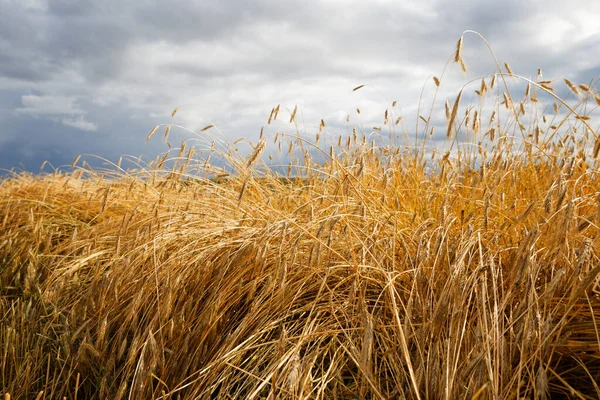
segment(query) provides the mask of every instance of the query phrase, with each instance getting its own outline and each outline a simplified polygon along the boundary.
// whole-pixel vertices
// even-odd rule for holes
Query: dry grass
[[[169,169],[167,156],[135,175],[125,172],[109,175],[83,169],[44,176],[19,174],[0,181],[0,388],[14,398],[135,398],[408,398],[598,398],[600,377],[600,177],[592,149],[598,145],[598,134],[584,117],[595,107],[595,89],[568,82],[568,88],[580,96],[575,107],[556,99],[566,114],[540,115],[529,121],[543,95],[553,99],[552,84],[529,81],[526,98],[513,99],[503,79],[521,79],[510,70],[508,75],[493,74],[477,86],[480,98],[496,92],[491,111],[481,103],[476,113],[462,115],[461,90],[449,115],[447,151],[430,159],[425,138],[419,151],[374,147],[361,133],[328,150],[331,157],[325,165],[312,162],[315,146],[297,136],[290,143],[303,151],[302,165],[290,165],[290,171],[304,170],[304,179],[282,179],[270,173],[256,174],[266,142],[262,139],[246,159],[229,150],[220,153],[236,171],[223,181],[209,164],[191,174],[194,152],[181,150]],[[457,138],[461,135],[477,138],[472,152]],[[454,59],[463,67],[461,38]]]

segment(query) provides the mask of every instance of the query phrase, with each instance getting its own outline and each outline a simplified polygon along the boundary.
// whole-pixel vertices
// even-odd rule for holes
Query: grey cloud
[[[352,123],[363,124],[366,130],[380,119],[389,99],[399,101],[411,130],[422,85],[427,84],[424,101],[431,97],[429,75],[440,75],[463,29],[475,29],[486,37],[501,62],[508,61],[516,72],[530,77],[541,67],[551,79],[565,74],[585,83],[598,76],[600,65],[594,56],[600,49],[600,29],[588,24],[584,36],[581,16],[600,15],[600,7],[575,3],[566,11],[563,1],[487,1],[447,0],[384,2],[342,2],[312,1],[295,4],[280,1],[152,0],[143,1],[89,0],[51,0],[29,9],[17,0],[0,0],[0,15],[10,15],[0,26],[0,83],[0,121],[9,128],[0,139],[0,150],[7,148],[8,140],[15,140],[15,149],[38,149],[29,159],[44,157],[62,159],[59,154],[90,152],[113,157],[122,154],[156,153],[166,149],[157,142],[145,145],[142,138],[157,123],[171,123],[170,112],[175,106],[184,105],[174,121],[197,129],[215,121],[227,138],[247,137],[254,141],[273,106],[281,103],[288,108],[300,103],[308,133],[323,118],[329,119],[332,134],[346,131],[342,116],[361,106],[363,112],[362,120],[353,115]],[[449,66],[439,98],[455,96],[463,83],[482,74],[494,73],[495,65],[484,44],[472,34],[465,37],[464,56],[470,70],[466,77],[455,64]],[[551,35],[556,22],[562,23],[566,37]],[[353,94],[351,88],[362,83],[368,86],[362,91]]]
[[[16,80],[35,82],[43,81],[51,78],[54,73],[58,71],[58,67],[43,59],[37,59],[30,54],[11,54],[10,50],[0,47],[0,76]]]

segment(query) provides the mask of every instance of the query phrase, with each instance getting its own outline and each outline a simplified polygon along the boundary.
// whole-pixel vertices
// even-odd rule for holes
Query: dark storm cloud
[[[0,76],[10,79],[33,82],[37,82],[48,79],[58,70],[58,66],[51,64],[44,60],[32,60],[31,56],[27,54],[12,54],[0,50]]]
[[[249,31],[263,23],[268,27],[269,23],[287,21],[292,25],[303,15],[302,8],[288,12],[280,2],[271,2],[171,1],[119,2],[111,1],[60,1],[49,1],[48,13],[40,18],[43,32],[35,47],[40,54],[48,54],[63,68],[75,68],[90,82],[99,82],[119,78],[124,66],[125,52],[134,52],[137,45],[156,42],[171,43],[174,47],[194,43],[207,43],[234,48],[237,42],[247,41]],[[200,76],[207,76],[224,72],[207,69]],[[175,68],[186,68],[185,64],[180,66],[174,61],[171,65]],[[273,31],[272,41],[280,40]],[[23,37],[28,33],[21,29]]]
[[[145,160],[150,160],[169,148],[159,140],[148,143],[144,142],[148,123],[156,122],[146,119],[142,121],[132,120],[122,111],[115,109],[112,119],[104,118],[100,126],[102,133],[88,132],[80,117],[34,118],[18,113],[11,115],[4,119],[6,125],[15,133],[9,137],[0,134],[0,175],[14,167],[19,170],[37,172],[44,161],[48,161],[54,168],[69,166],[78,155],[89,155],[83,158],[92,166],[104,166],[108,160],[115,164],[122,155],[143,156]],[[93,120],[99,120],[103,110],[92,104],[83,102],[81,106],[88,110],[88,117]],[[130,120],[126,126],[121,122]]]

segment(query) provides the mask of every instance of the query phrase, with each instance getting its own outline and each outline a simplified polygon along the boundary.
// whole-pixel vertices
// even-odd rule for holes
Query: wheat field
[[[213,146],[211,155],[228,161],[228,172],[195,155],[193,147],[184,145],[140,169],[95,170],[75,163],[73,170],[41,175],[14,173],[0,180],[0,387],[5,399],[186,399],[190,398],[305,399],[427,399],[600,398],[600,215],[599,130],[591,124],[600,99],[593,85],[565,80],[531,80],[515,75],[508,65],[499,65],[497,71],[466,86],[441,108],[446,120],[443,152],[431,147],[434,125],[424,116],[416,145],[374,145],[362,131],[325,144],[326,121],[322,121],[314,141],[295,135],[264,136],[245,157],[234,151],[234,143]],[[290,159],[287,177],[266,169],[266,146],[274,143],[301,156]],[[452,61],[466,70],[460,38]],[[383,129],[393,130],[398,121],[385,109]],[[481,102],[467,105],[466,94],[475,92]],[[284,118],[276,106],[268,121]],[[444,84],[443,77],[434,77],[434,91]],[[562,88],[568,91],[571,101],[555,94]],[[525,95],[514,95],[514,83]],[[210,136],[211,126],[197,134]]]

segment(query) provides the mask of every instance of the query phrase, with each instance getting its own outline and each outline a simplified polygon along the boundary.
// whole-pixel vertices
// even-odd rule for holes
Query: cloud
[[[76,106],[74,97],[60,96],[50,96],[24,95],[21,98],[22,107],[15,109],[17,113],[33,116],[37,116],[60,115],[64,114],[71,115],[83,114],[86,112]]]
[[[25,140],[41,142],[41,134],[32,126],[53,121],[53,141],[73,151],[95,152],[118,157],[126,141],[129,154],[149,152],[143,138],[158,123],[175,123],[197,130],[214,123],[227,141],[245,136],[254,143],[272,108],[281,103],[282,115],[299,103],[298,129],[308,136],[314,133],[323,117],[332,136],[348,132],[344,116],[350,114],[350,123],[367,131],[382,120],[384,111],[394,99],[401,108],[409,135],[414,133],[418,104],[422,104],[420,113],[427,112],[433,93],[431,75],[440,76],[462,31],[472,28],[485,36],[502,65],[507,60],[516,74],[534,77],[538,67],[544,69],[544,80],[565,76],[585,84],[598,75],[600,60],[592,56],[600,51],[600,2],[565,3],[561,0],[509,0],[502,2],[483,0],[474,5],[470,0],[358,1],[305,1],[300,8],[278,0],[244,0],[218,1],[156,0],[121,2],[114,0],[43,1],[0,0],[0,15],[10,15],[0,26],[0,118],[7,129],[2,140],[23,136]],[[441,111],[446,98],[452,100],[467,81],[495,71],[495,63],[484,43],[474,35],[466,35],[462,52],[470,71],[465,76],[455,64],[446,68],[438,96]],[[98,132],[75,145],[59,128]],[[293,125],[281,124],[264,129],[296,131]],[[174,130],[173,136],[182,140],[191,134]],[[176,105],[181,107],[173,120],[169,116]],[[361,84],[367,85],[356,93],[351,89]],[[152,152],[160,151],[160,145],[152,143]]]
[[[61,119],[62,124],[71,127],[81,130],[90,132],[98,130],[98,126],[96,123],[88,122],[82,116],[78,119],[65,118]]]

